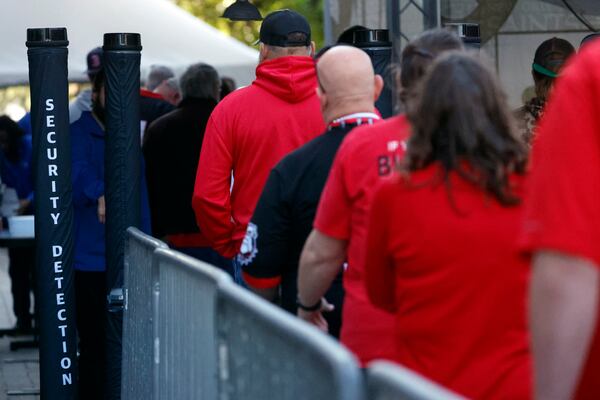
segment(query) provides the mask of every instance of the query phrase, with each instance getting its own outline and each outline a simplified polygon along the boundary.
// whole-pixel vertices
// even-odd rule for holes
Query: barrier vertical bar
[[[141,214],[141,157],[139,103],[141,45],[140,35],[135,33],[109,33],[104,35],[104,53],[106,80],[106,113],[105,187],[106,209],[106,243],[107,285],[109,292],[109,300],[107,328],[107,398],[119,400],[121,391],[122,309],[122,298],[123,272],[126,237],[126,229],[131,226],[140,228]]]
[[[33,153],[35,204],[36,265],[38,322],[40,329],[40,382],[42,399],[75,399],[77,392],[76,342],[73,261],[73,217],[71,171],[71,154],[69,130],[67,66],[68,44],[66,28],[27,29],[27,39],[31,101],[31,115],[33,138]]]
[[[123,321],[122,397],[125,400],[143,399],[148,400],[155,400],[154,384],[149,384],[149,376],[156,381],[157,369],[154,358],[156,331],[157,304],[155,299],[158,295],[158,267],[156,259],[153,255],[155,248],[167,248],[166,244],[133,228],[129,228],[125,259],[124,283],[125,303]]]

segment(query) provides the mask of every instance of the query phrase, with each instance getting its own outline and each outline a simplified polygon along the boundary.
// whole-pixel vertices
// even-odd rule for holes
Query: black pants
[[[30,248],[10,248],[8,252],[9,258],[9,275],[11,279],[11,288],[13,300],[13,310],[17,320],[17,328],[26,330],[31,328],[32,318],[30,311],[31,302],[30,298],[32,287],[32,276],[35,262],[34,251]]]
[[[106,376],[105,325],[106,327],[106,272],[95,272],[75,271],[76,309],[76,318],[79,341],[79,400],[85,400],[104,399],[104,395]]]

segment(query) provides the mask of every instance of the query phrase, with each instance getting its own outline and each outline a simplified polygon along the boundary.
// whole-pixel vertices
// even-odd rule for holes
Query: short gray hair
[[[183,99],[191,97],[196,98],[209,98],[218,101],[219,99],[220,87],[220,79],[216,70],[210,65],[203,63],[196,63],[198,64],[191,65],[182,75],[179,82],[181,93]]]
[[[175,75],[172,69],[166,66],[162,65],[152,65],[148,74],[146,86],[149,91],[153,91],[163,82],[175,76]]]

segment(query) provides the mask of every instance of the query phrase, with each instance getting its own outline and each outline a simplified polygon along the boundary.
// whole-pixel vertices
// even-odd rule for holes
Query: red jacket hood
[[[256,69],[256,79],[253,84],[267,91],[277,97],[289,103],[297,103],[315,94],[317,83],[314,60],[310,57],[298,56],[288,56],[262,62]]]

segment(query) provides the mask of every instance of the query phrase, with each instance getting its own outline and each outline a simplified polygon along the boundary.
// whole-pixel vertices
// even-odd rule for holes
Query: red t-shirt
[[[371,126],[355,128],[346,138],[338,151],[327,182],[322,194],[314,225],[315,229],[328,236],[349,241],[347,254],[348,268],[344,274],[344,284],[345,294],[342,320],[341,341],[356,354],[363,364],[375,359],[384,358],[391,359],[393,355],[393,316],[374,307],[369,303],[364,286],[364,275],[365,263],[364,259],[367,225],[367,217],[373,188],[378,180],[389,175],[394,171],[405,148],[405,142],[409,134],[409,125],[405,116],[397,116]]]
[[[544,249],[557,251],[592,260],[600,269],[600,48],[600,42],[586,47],[562,73],[538,130],[538,135],[533,148],[532,173],[532,182],[526,201],[526,215],[522,239],[523,246],[529,253]],[[600,399],[600,330],[597,329],[577,393],[577,399]]]
[[[368,293],[374,304],[395,313],[396,361],[469,398],[480,399],[529,399],[531,395],[531,366],[525,310],[529,271],[527,262],[520,256],[516,238],[521,227],[522,207],[504,207],[491,196],[454,173],[449,174],[451,192],[444,183],[439,163],[433,165],[412,174],[410,179],[396,177],[381,184],[372,201],[366,256],[370,263],[366,273]],[[517,194],[524,183],[524,177],[514,177]]]

